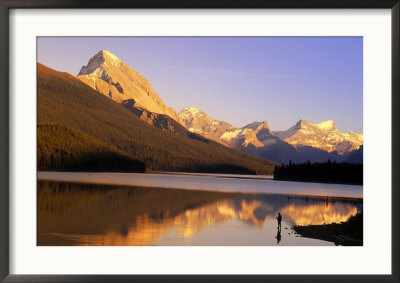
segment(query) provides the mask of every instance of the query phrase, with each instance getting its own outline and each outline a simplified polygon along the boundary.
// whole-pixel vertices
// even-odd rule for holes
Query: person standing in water
[[[282,217],[279,211],[278,213],[278,217],[276,218],[278,223],[278,230],[281,231],[281,225]]]

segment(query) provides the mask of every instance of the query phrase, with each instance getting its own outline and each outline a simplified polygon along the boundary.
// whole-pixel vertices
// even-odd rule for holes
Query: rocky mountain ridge
[[[122,61],[116,56],[110,52],[103,49],[91,57],[87,65],[82,67],[77,77],[79,79],[86,84],[109,98],[121,104],[128,99],[134,99],[135,105],[154,113],[167,115],[179,123],[183,125],[183,123],[174,109],[166,105],[160,97],[153,89],[149,81],[128,65]]]
[[[300,120],[297,124],[285,131],[277,131],[273,133],[283,140],[296,147],[297,145],[309,146],[327,151],[328,152],[336,151],[340,154],[344,154],[358,149],[363,143],[363,135],[352,132],[344,133],[339,132],[334,121],[330,120],[322,122],[317,124],[313,124],[306,120]]]
[[[351,132],[347,133],[340,133],[333,121],[329,120],[317,124],[313,124],[306,120],[301,120],[292,127],[285,131],[271,131],[267,121],[255,122],[249,124],[241,128],[237,128],[226,122],[212,119],[209,115],[197,108],[191,107],[183,110],[179,113],[187,128],[191,131],[231,147],[279,162],[286,162],[290,160],[299,162],[306,161],[307,158],[313,161],[323,161],[328,159],[337,160],[343,160],[344,156],[357,149],[363,144],[363,135]]]
[[[192,107],[183,109],[179,114],[180,117],[189,131],[199,134],[205,137],[223,144],[229,145],[223,141],[225,140],[221,140],[221,136],[225,133],[235,130],[236,128],[230,124],[226,122],[212,119],[211,117],[197,108]]]

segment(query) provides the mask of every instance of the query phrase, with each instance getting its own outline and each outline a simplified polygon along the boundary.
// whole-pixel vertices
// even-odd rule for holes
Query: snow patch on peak
[[[180,116],[183,121],[192,121],[195,117],[200,116],[203,112],[199,109],[195,107],[189,107],[180,111],[178,115]],[[188,126],[187,124],[186,126]]]
[[[107,59],[111,61],[121,61],[117,56],[106,50],[100,50],[98,54],[100,53],[104,59]]]
[[[89,62],[93,60],[101,61],[112,64],[113,65],[118,65],[121,61],[117,56],[106,50],[100,50],[98,53],[91,57],[91,58]]]
[[[315,125],[316,126],[321,129],[328,130],[336,128],[335,122],[331,120],[327,120],[327,121],[322,122]]]
[[[198,114],[203,113],[201,110],[195,107],[188,107],[180,111],[180,113],[184,113],[194,115]]]
[[[185,109],[187,110],[187,111],[193,114],[196,114],[202,112],[201,110],[195,107],[190,107]]]
[[[238,129],[236,130],[230,131],[223,133],[221,137],[219,138],[224,141],[229,142],[233,139],[237,138],[238,136],[242,131],[243,130]]]
[[[78,75],[87,75],[93,73],[96,69],[100,68],[103,64],[108,64],[114,66],[119,66],[122,62],[119,58],[110,52],[106,50],[100,50],[100,51],[90,58],[90,59],[87,65],[82,67]]]

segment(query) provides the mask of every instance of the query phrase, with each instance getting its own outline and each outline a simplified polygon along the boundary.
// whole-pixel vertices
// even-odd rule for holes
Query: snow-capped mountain
[[[91,57],[87,65],[82,67],[78,76],[80,80],[109,98],[119,103],[129,100],[133,100],[135,105],[150,112],[167,115],[183,125],[183,123],[174,109],[166,106],[164,102],[154,90],[148,80],[141,75],[127,64],[121,61],[118,57],[106,50],[102,50]]]
[[[309,146],[327,151],[328,152],[336,151],[340,154],[344,154],[358,149],[363,143],[363,135],[352,132],[344,133],[340,133],[334,122],[330,120],[315,124],[305,120],[300,120],[296,125],[285,131],[277,131],[273,133],[283,140],[296,147],[299,145],[304,146]]]
[[[254,122],[241,128],[232,131],[226,132],[220,137],[221,140],[228,144],[232,146],[247,146],[250,144],[255,147],[262,147],[269,144],[276,143],[277,139],[271,131],[267,121],[261,122]]]
[[[341,161],[347,158],[347,154],[359,148],[362,144],[362,136],[352,132],[341,134],[333,121],[326,121],[315,125],[305,120],[300,120],[297,124],[286,131],[272,132],[267,121],[257,122],[253,122],[241,128],[237,128],[226,122],[212,119],[210,116],[197,108],[192,107],[182,110],[179,114],[188,129],[193,132],[231,147],[265,158],[278,162],[285,163],[291,160],[295,162],[314,161],[325,161],[329,159],[334,160]]]

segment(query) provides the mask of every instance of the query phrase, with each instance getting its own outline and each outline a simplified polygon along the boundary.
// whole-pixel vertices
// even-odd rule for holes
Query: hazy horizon
[[[254,121],[267,120],[272,130],[286,130],[302,119],[315,123],[333,119],[341,132],[351,131],[363,134],[363,110],[363,46],[361,37],[331,38],[321,37],[159,37],[38,37],[38,62],[57,70],[77,75],[81,67],[87,64],[90,58],[100,50],[104,48],[117,56],[150,81],[153,88],[168,106],[172,107],[178,112],[187,107],[196,107],[209,114],[212,118],[226,121],[240,128]]]

